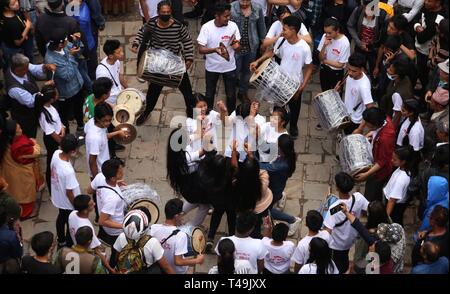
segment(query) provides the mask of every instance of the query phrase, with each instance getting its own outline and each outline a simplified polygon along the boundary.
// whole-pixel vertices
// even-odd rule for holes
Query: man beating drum
[[[145,24],[143,37],[139,47],[138,58],[138,64],[140,64],[140,59],[145,57],[143,55],[149,48],[158,49],[165,49],[177,55],[181,53],[185,61],[186,71],[190,68],[193,62],[194,52],[193,42],[186,26],[172,17],[172,9],[170,1],[161,1],[158,5],[158,17],[151,19]],[[146,97],[146,105],[145,109],[136,121],[137,126],[145,123],[156,104],[163,87],[162,85],[150,82]],[[178,87],[184,96],[186,107],[186,113],[188,117],[192,117],[192,113],[194,97],[192,93],[192,89],[188,74],[185,72]]]
[[[250,63],[250,70],[254,72],[263,61],[273,57],[275,55],[281,58],[281,69],[292,76],[296,77],[300,82],[300,86],[288,104],[290,109],[291,115],[290,129],[289,132],[291,136],[296,137],[298,136],[298,131],[297,122],[299,117],[301,105],[301,95],[309,81],[310,81],[313,69],[312,60],[312,54],[309,46],[304,40],[300,39],[298,35],[301,25],[301,21],[297,18],[293,16],[287,16],[283,21],[283,30],[280,39],[275,43],[274,48],[268,49],[257,61]],[[303,67],[307,64],[305,73],[303,76]]]

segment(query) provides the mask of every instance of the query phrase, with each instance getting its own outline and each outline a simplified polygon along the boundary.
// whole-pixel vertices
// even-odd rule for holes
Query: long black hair
[[[235,259],[234,257],[235,247],[233,241],[227,238],[221,240],[218,244],[218,250],[219,254],[218,263],[217,265],[219,274],[234,274],[235,267],[234,266]]]
[[[287,162],[289,168],[288,171],[288,177],[291,177],[294,172],[295,172],[296,168],[297,155],[294,148],[294,142],[290,135],[286,134],[284,134],[278,137],[278,147],[281,151],[284,158]]]
[[[166,163],[167,169],[167,174],[166,178],[169,180],[169,184],[177,194],[181,194],[184,187],[184,183],[185,178],[189,173],[189,168],[187,162],[185,147],[186,147],[187,134],[183,130],[182,128],[178,128],[173,130],[169,136],[167,147],[167,159]]]
[[[416,154],[411,146],[407,145],[406,146],[398,147],[394,150],[394,152],[401,161],[405,161],[406,163],[404,168],[406,173],[411,177],[413,177],[417,175],[418,171],[417,160],[414,158]]]
[[[38,118],[40,117],[41,113],[44,113],[45,119],[49,124],[55,123],[55,121],[50,113],[44,106],[47,103],[53,99],[57,96],[57,90],[55,86],[48,85],[44,85],[41,90],[36,96],[35,101],[35,110]]]
[[[368,229],[372,229],[377,228],[379,224],[384,223],[390,223],[389,218],[387,214],[385,206],[383,205],[381,201],[377,200],[370,202],[368,206],[368,214],[366,228]]]
[[[234,194],[236,198],[235,199],[238,211],[254,210],[257,202],[261,199],[262,195],[262,186],[260,178],[260,173],[259,162],[254,158],[247,157],[243,163],[239,165],[239,168],[236,177],[235,192]]]
[[[419,104],[417,100],[413,99],[406,99],[403,103],[403,108],[407,111],[413,114],[410,118],[406,118],[410,121],[410,124],[407,129],[405,137],[404,137],[401,145],[406,146],[410,145],[409,138],[409,134],[411,130],[418,121],[419,119]]]
[[[324,239],[317,237],[311,239],[309,246],[310,248],[310,256],[307,263],[315,263],[317,267],[317,274],[330,274],[329,270],[333,267],[332,254],[328,244]]]

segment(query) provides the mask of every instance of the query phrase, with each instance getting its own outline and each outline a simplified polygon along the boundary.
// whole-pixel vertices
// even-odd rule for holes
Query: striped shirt
[[[166,49],[177,55],[182,54],[185,60],[194,60],[194,48],[192,39],[188,31],[186,26],[174,19],[173,20],[173,24],[167,28],[160,28],[157,24],[157,17],[151,19],[139,30],[135,39],[133,42],[133,47],[138,47],[142,44],[146,45],[139,50],[139,55],[149,47],[156,49]]]

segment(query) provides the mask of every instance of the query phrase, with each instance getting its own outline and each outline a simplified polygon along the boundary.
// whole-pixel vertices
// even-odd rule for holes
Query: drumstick
[[[347,71],[344,75],[343,79],[339,81],[336,85],[337,87],[339,85],[340,86],[345,82],[348,76],[348,72]]]

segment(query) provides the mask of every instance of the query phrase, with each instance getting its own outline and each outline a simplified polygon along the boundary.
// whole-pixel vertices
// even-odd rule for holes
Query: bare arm
[[[122,229],[122,224],[119,223],[112,220],[110,215],[104,213],[100,213],[100,215],[98,223],[100,226],[104,226],[110,228],[118,229]]]
[[[175,255],[174,261],[176,266],[192,266],[198,264],[202,264],[204,261],[204,256],[205,255],[201,254],[196,257],[197,258],[191,259],[185,259],[181,256],[183,255]]]
[[[168,274],[176,274],[176,273],[172,267],[168,262],[166,258],[163,256],[158,262],[158,263],[164,272]]]
[[[140,5],[146,22],[147,21],[151,18],[150,17],[148,11],[148,7],[145,0],[139,0]]]
[[[89,167],[92,174],[92,177],[95,177],[98,173],[98,169],[96,159],[97,161],[97,155],[94,155],[90,154],[89,157]]]
[[[73,192],[73,190],[66,190],[66,195],[71,203],[73,204],[73,203],[75,196]]]
[[[257,261],[258,273],[261,274],[263,273],[264,269],[264,259],[258,259]]]
[[[202,54],[210,54],[215,53],[220,54],[220,48],[216,47],[217,48],[208,48],[205,46],[199,44],[199,53]]]
[[[126,79],[125,78],[124,74],[119,74],[119,80],[121,84],[124,89],[128,88],[128,83]]]
[[[396,203],[396,199],[390,198],[387,203],[386,208],[387,215],[389,216],[391,215],[393,210]]]
[[[414,60],[416,56],[415,50],[411,49],[408,49],[406,46],[402,45],[400,46],[400,50],[406,54],[409,59]]]
[[[301,264],[295,263],[294,268],[294,273],[298,273],[303,265]]]

